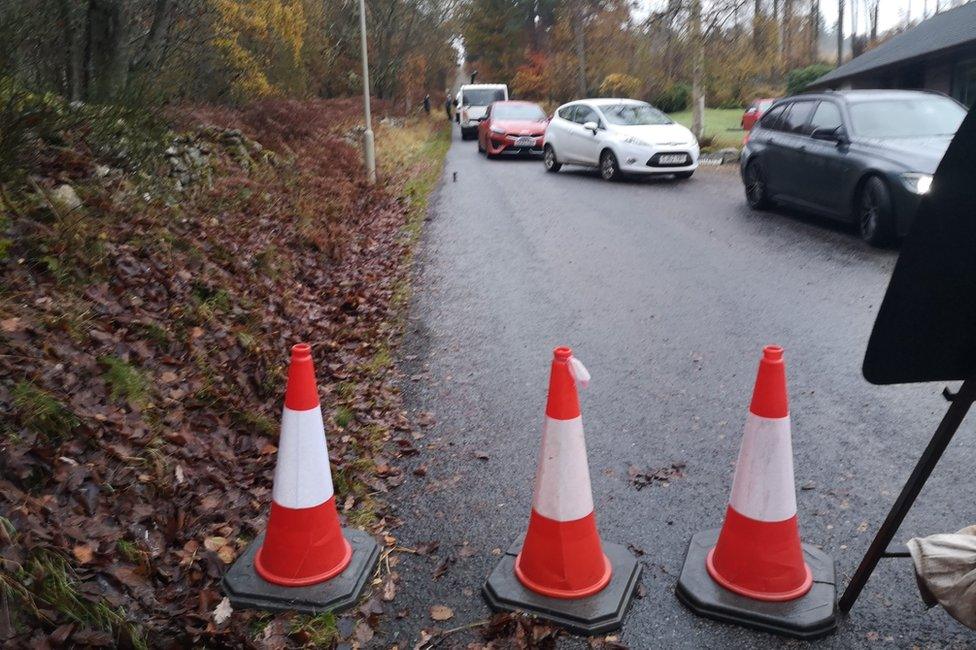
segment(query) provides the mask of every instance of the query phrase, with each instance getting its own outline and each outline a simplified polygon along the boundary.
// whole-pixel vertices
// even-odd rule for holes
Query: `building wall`
[[[952,93],[952,78],[954,66],[952,62],[942,62],[926,68],[925,75],[924,88],[930,90],[941,92],[948,95]]]

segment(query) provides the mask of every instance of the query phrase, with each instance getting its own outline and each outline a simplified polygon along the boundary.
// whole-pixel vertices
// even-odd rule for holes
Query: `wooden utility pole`
[[[837,66],[839,67],[843,61],[844,26],[844,20],[845,0],[838,0],[837,38]]]

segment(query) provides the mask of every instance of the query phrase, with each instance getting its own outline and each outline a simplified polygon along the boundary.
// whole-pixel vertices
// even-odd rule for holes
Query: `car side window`
[[[792,104],[791,109],[784,119],[782,125],[782,130],[796,134],[807,134],[806,128],[806,124],[815,106],[815,102],[809,101],[800,101]]]
[[[573,121],[575,111],[577,107],[575,104],[571,106],[564,107],[558,111],[559,117],[566,120]]]
[[[835,103],[828,101],[821,101],[816,109],[810,122],[809,129],[811,133],[815,130],[819,129],[828,130],[835,130],[843,126],[843,120],[839,108]]]
[[[775,107],[765,114],[760,121],[760,126],[765,129],[774,130],[778,130],[780,119],[782,118],[785,108],[789,105],[783,104]]]
[[[599,119],[593,109],[584,105],[578,106],[575,114],[574,121],[582,125],[590,121],[599,123]]]

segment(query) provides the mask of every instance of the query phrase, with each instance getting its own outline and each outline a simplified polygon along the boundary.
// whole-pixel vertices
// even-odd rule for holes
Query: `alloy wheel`
[[[862,194],[859,218],[859,227],[863,238],[870,241],[874,239],[878,227],[880,206],[879,200],[876,193],[872,187],[868,187]]]
[[[766,192],[767,192],[765,181],[759,162],[751,162],[746,169],[745,190],[747,200],[750,206],[755,209],[760,209],[767,207],[768,201]]]
[[[602,156],[600,162],[600,166],[601,176],[606,180],[613,180],[617,174],[616,160],[613,154],[609,152],[605,152]]]

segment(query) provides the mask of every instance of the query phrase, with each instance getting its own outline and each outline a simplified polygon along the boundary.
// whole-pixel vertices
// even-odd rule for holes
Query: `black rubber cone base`
[[[612,577],[607,586],[597,594],[581,599],[560,599],[543,596],[524,587],[517,578],[514,571],[515,560],[521,548],[521,541],[517,541],[506,553],[490,575],[483,588],[483,594],[490,607],[496,611],[522,611],[553,622],[577,633],[590,635],[606,633],[620,628],[633,597],[641,572],[641,566],[624,546],[603,542],[603,550],[612,565]]]
[[[676,589],[678,599],[696,614],[726,622],[734,623],[770,632],[808,640],[826,636],[835,630],[837,625],[835,601],[836,590],[833,560],[820,550],[806,544],[803,545],[804,557],[813,574],[813,586],[807,594],[795,600],[783,602],[767,602],[744,597],[722,587],[711,578],[706,569],[706,556],[717,541],[720,529],[702,531],[693,536]]]
[[[352,547],[352,555],[349,565],[342,573],[322,583],[301,587],[285,587],[265,582],[254,569],[254,558],[264,539],[264,532],[257,537],[225,575],[222,582],[224,591],[234,608],[321,613],[340,610],[355,604],[372,575],[379,556],[379,547],[373,538],[363,531],[343,527],[343,533]]]

